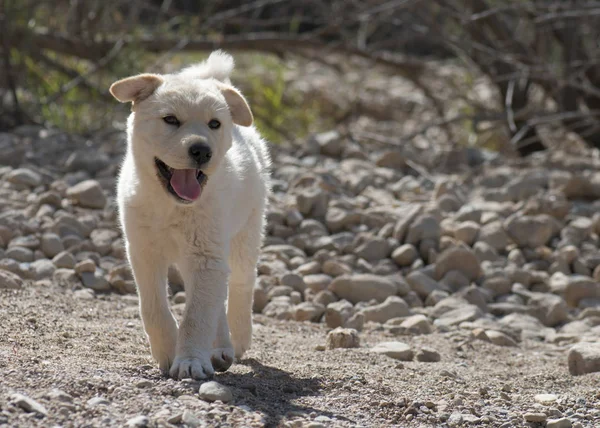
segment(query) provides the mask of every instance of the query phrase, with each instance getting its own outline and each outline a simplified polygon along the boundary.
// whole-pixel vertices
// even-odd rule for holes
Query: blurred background
[[[83,135],[122,128],[127,106],[118,105],[107,91],[112,81],[141,71],[168,72],[203,59],[216,47],[234,53],[238,66],[233,79],[249,99],[261,131],[274,143],[285,141],[298,144],[309,134],[335,129],[352,139],[394,146],[410,143],[415,151],[426,151],[433,146],[448,153],[467,146],[521,157],[556,145],[600,147],[600,58],[599,54],[600,2],[579,0],[260,0],[243,2],[224,0],[0,0],[0,132],[35,124]]]

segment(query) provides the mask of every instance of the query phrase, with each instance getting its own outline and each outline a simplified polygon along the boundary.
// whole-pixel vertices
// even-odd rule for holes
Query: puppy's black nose
[[[203,143],[195,143],[190,146],[189,150],[189,154],[192,159],[199,165],[205,164],[211,159],[212,155],[212,150],[207,144]]]

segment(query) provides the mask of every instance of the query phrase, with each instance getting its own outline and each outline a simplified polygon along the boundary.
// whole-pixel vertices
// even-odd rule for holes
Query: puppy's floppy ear
[[[249,106],[246,100],[240,92],[232,86],[220,82],[217,84],[227,103],[234,123],[243,126],[250,126],[253,122],[253,116]]]
[[[119,102],[139,102],[150,96],[163,82],[163,78],[159,75],[153,74],[139,74],[139,75],[126,78],[113,83],[110,88],[110,92]]]

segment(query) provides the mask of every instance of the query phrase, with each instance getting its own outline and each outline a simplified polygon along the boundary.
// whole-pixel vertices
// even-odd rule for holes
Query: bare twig
[[[27,51],[31,56],[34,59],[45,65],[51,69],[57,71],[72,80],[78,79],[80,86],[86,89],[91,93],[98,94],[107,100],[111,100],[112,98],[104,88],[99,87],[88,80],[78,71],[68,67],[63,63],[55,60],[49,57],[40,51],[34,50]]]
[[[335,51],[372,60],[378,64],[388,66],[400,71],[412,74],[417,74],[422,72],[426,65],[423,61],[406,59],[387,53],[373,53],[346,45],[326,43],[296,35],[273,33],[258,33],[232,37],[211,39],[205,38],[191,38],[181,50],[190,51],[198,51],[220,49],[233,49],[261,51],[272,53],[278,53],[289,49],[308,48],[318,51]],[[16,37],[10,42],[18,46],[20,38],[28,38],[30,42],[40,48],[52,50],[67,55],[72,55],[91,60],[101,60],[109,53],[116,43],[121,43],[125,46],[131,44],[149,52],[162,53],[170,50],[180,42],[180,38],[173,38],[153,36],[143,36],[139,37],[125,36],[115,40],[110,37],[97,41],[91,41],[75,40],[64,34],[51,33],[40,30],[34,30],[22,34],[15,32]]]
[[[89,70],[86,73],[79,75],[64,85],[55,93],[48,97],[45,101],[47,103],[51,103],[55,102],[65,94],[79,85],[86,81],[86,79],[97,72],[104,67],[115,58],[122,48],[124,43],[121,41],[117,41],[111,50],[102,58]]]

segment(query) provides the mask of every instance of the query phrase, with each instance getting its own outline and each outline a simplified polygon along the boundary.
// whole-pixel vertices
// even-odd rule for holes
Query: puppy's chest
[[[206,243],[214,240],[218,230],[217,222],[207,217],[192,211],[181,211],[178,215],[171,218],[166,223],[168,226],[164,228],[164,232],[169,235],[173,244],[182,249],[188,249],[192,248],[203,247]]]

